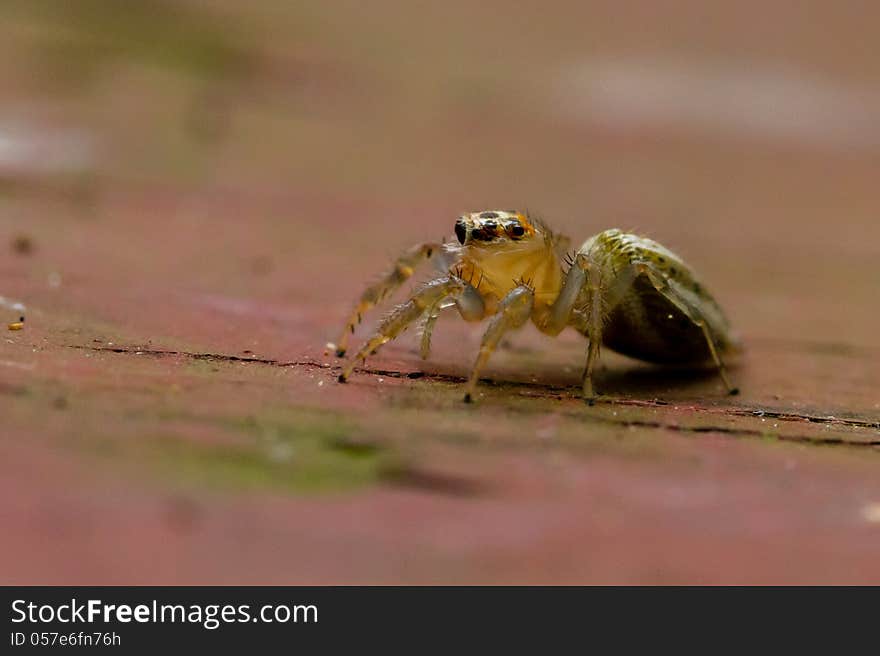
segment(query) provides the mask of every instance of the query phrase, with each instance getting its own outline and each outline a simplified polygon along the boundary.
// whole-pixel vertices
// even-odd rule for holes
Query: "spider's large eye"
[[[525,232],[524,226],[518,224],[514,224],[509,230],[511,235],[514,237],[522,237]]]
[[[458,240],[462,245],[465,243],[467,235],[467,228],[463,220],[459,219],[455,225],[455,233]]]

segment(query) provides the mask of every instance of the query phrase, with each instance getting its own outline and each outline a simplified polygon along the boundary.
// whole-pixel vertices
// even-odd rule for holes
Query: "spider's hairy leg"
[[[592,373],[599,356],[602,338],[603,308],[603,272],[601,268],[596,266],[590,266],[587,284],[589,291],[589,302],[587,308],[587,335],[589,342],[586,362],[582,380],[583,399],[592,406],[595,401],[595,394],[592,382]]]
[[[424,285],[406,302],[397,306],[381,323],[375,333],[346,365],[339,377],[339,382],[345,382],[352,372],[357,361],[364,360],[367,356],[372,354],[380,347],[400,334],[411,324],[433,308],[436,309],[446,299],[463,293],[465,283],[459,278],[455,276],[449,276],[431,281]]]
[[[454,299],[454,304],[460,315],[466,321],[479,321],[483,319],[486,313],[485,303],[477,288],[473,286],[473,280],[465,283],[462,279],[463,289]],[[427,318],[424,324],[420,348],[421,359],[427,359],[430,354],[432,334],[440,311],[452,303],[451,299],[441,299],[425,313]],[[453,275],[460,279],[461,271],[456,271]]]
[[[682,312],[688,319],[702,330],[710,355],[729,394],[734,395],[739,394],[739,389],[733,386],[727,374],[726,368],[718,352],[712,332],[708,323],[699,310],[683,294],[679,293],[669,281],[664,273],[647,262],[638,262],[636,266],[639,272],[646,275],[655,289]]]
[[[345,355],[349,337],[360,322],[364,313],[381,302],[384,298],[392,293],[411,277],[418,266],[432,257],[441,250],[441,245],[436,243],[423,243],[410,248],[396,260],[392,269],[383,277],[364,291],[354,309],[337,342],[336,354],[339,358]]]
[[[585,332],[589,340],[587,359],[582,380],[584,399],[590,404],[594,403],[595,395],[592,383],[592,373],[600,353],[604,318],[615,308],[628,291],[638,273],[630,264],[622,267],[608,266],[609,254],[603,250],[603,246],[599,243],[594,245],[588,250],[582,250],[570,257],[570,266],[561,291],[554,303],[542,311],[536,322],[539,329],[549,335],[558,335],[567,325],[573,325],[581,332]],[[585,290],[588,301],[586,307],[576,307]]]
[[[587,280],[587,273],[592,266],[587,253],[579,252],[573,256],[569,256],[567,260],[570,264],[562,289],[553,304],[537,311],[536,324],[539,329],[546,334],[553,336],[558,335],[566,326],[570,325],[572,312],[583,287]]]
[[[632,286],[640,271],[636,266],[629,262],[619,270],[613,266],[589,265],[587,284],[589,301],[585,311],[585,321],[582,321],[589,341],[586,361],[582,381],[582,389],[583,399],[590,405],[594,405],[596,396],[592,381],[592,374],[600,354],[603,332],[604,320],[618,305]],[[608,262],[608,258],[602,257],[601,261]]]
[[[521,327],[530,318],[534,304],[534,290],[523,283],[509,292],[500,303],[497,314],[493,317],[482,339],[480,349],[467,384],[464,398],[464,402],[471,402],[476,385],[479,379],[480,372],[506,332]]]
[[[430,356],[432,335],[436,322],[439,317],[439,309],[432,309],[427,312],[427,317],[423,327],[422,338],[420,344],[420,355],[423,360],[426,360]]]

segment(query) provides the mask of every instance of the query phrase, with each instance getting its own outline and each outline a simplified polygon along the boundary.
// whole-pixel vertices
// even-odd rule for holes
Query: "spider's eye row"
[[[510,229],[510,234],[515,237],[520,237],[524,235],[525,231],[524,227],[519,224],[514,224]]]

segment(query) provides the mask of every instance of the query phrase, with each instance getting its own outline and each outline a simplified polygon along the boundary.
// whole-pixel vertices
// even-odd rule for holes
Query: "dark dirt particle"
[[[35,245],[33,240],[30,236],[21,234],[14,237],[11,243],[11,247],[13,252],[19,255],[29,255],[33,253],[35,249]]]

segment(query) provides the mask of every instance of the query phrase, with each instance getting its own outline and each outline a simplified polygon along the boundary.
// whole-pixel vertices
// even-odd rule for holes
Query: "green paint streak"
[[[380,479],[387,455],[378,445],[357,441],[358,428],[354,424],[331,415],[307,412],[297,419],[285,422],[266,422],[252,418],[212,419],[208,421],[244,434],[244,444],[205,445],[183,439],[167,437],[147,442],[145,457],[166,475],[195,485],[235,489],[273,489],[297,492],[329,492],[353,489],[374,483]]]
[[[248,417],[211,417],[167,410],[154,417],[161,422],[173,421],[184,426],[173,432],[163,432],[154,426],[136,431],[134,436],[121,440],[95,432],[76,441],[77,450],[98,458],[110,460],[115,468],[133,466],[144,468],[171,482],[199,488],[238,491],[267,490],[298,493],[317,493],[346,491],[373,484],[381,480],[394,455],[384,446],[365,439],[361,428],[349,419],[321,411],[295,409],[283,413],[285,420]],[[191,424],[216,433],[216,441],[190,439],[185,424]],[[128,421],[141,422],[145,417],[138,413],[128,414]]]

